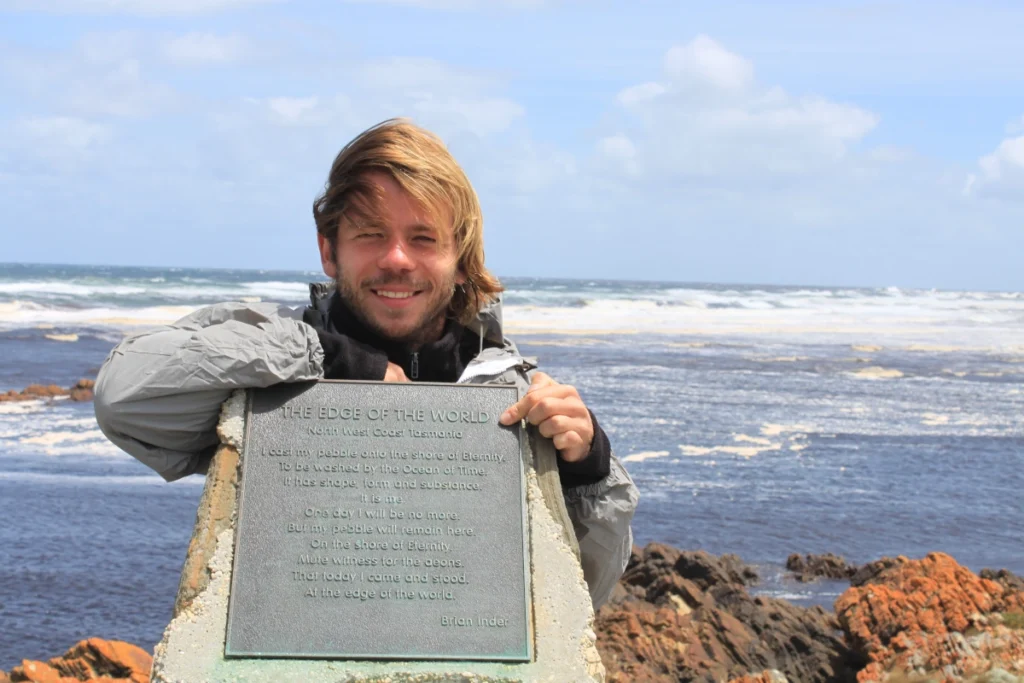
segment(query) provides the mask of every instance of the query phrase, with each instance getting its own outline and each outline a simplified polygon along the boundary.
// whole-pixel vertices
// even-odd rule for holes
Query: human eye
[[[370,240],[377,239],[383,236],[383,232],[379,230],[367,228],[358,230],[353,235],[353,239],[360,240]]]

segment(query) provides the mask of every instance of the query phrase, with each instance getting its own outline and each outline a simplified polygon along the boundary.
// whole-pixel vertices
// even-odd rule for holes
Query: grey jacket
[[[314,380],[322,377],[324,354],[314,328],[301,321],[302,310],[271,304],[224,303],[203,308],[169,326],[157,327],[123,339],[108,356],[99,373],[95,390],[95,411],[100,428],[112,442],[170,481],[204,471],[218,443],[216,429],[221,405],[234,389],[264,387],[283,382]],[[562,491],[579,544],[581,560],[595,609],[606,601],[628,562],[632,543],[630,524],[639,493],[620,462],[612,455],[610,474],[600,482]],[[485,382],[515,368],[522,371],[530,366],[519,356],[514,345],[502,336],[500,304],[483,311],[474,327],[503,345],[503,349],[489,349],[468,365],[462,381]]]

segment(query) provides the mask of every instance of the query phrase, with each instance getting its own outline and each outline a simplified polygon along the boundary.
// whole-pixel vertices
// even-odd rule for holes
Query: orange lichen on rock
[[[1024,607],[1024,594],[993,581],[980,578],[944,553],[932,553],[920,561],[901,557],[869,578],[865,584],[850,588],[836,602],[836,612],[849,644],[870,662],[858,675],[859,682],[883,681],[888,672],[939,673],[941,680],[960,680],[963,675],[983,672],[996,665],[1008,671],[1024,671],[1024,634],[1002,626],[998,614]]]
[[[46,663],[24,659],[21,666],[16,667],[10,672],[9,679],[12,683],[76,683],[80,681],[92,681],[96,683],[149,683],[152,663],[151,655],[137,646],[121,641],[109,641],[95,638],[78,642],[62,656],[53,658]]]

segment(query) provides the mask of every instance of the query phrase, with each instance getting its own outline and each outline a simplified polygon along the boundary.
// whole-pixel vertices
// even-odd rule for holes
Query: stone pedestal
[[[339,682],[518,682],[547,681],[558,683],[604,681],[604,669],[596,649],[591,601],[576,553],[559,487],[553,486],[554,462],[540,462],[527,470],[527,494],[535,661],[525,663],[450,661],[358,661],[310,659],[225,659],[224,649],[234,547],[238,473],[244,428],[245,395],[238,391],[224,406],[218,431],[222,444],[211,463],[177,596],[173,618],[155,652],[152,676],[153,682],[178,683],[237,681],[276,683]]]

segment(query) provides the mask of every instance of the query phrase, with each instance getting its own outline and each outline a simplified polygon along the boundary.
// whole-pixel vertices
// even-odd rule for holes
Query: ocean
[[[757,591],[803,604],[830,604],[845,587],[839,582],[795,583],[783,569],[789,552],[835,552],[859,563],[885,556],[945,551],[975,571],[987,567],[1024,571],[1024,294],[873,288],[735,285],[506,278],[505,319],[508,333],[555,378],[578,387],[642,492],[633,527],[637,544],[659,541],[685,548],[738,554],[763,575]],[[128,640],[150,649],[168,622],[202,484],[197,476],[170,485],[105,440],[95,422],[91,403],[59,401],[0,403],[0,669],[8,670],[23,658],[47,659],[87,636]],[[168,323],[207,303],[232,300],[304,304],[314,272],[65,266],[0,264],[0,392],[36,383],[68,385],[94,375],[114,344],[132,330]]]

